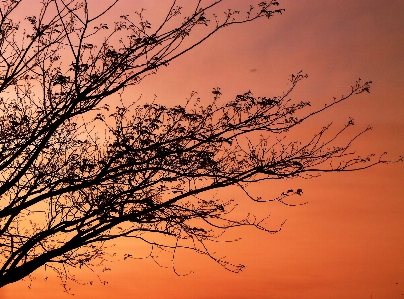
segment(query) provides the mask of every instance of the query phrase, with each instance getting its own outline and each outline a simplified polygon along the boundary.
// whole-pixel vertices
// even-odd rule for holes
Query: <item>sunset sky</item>
[[[177,276],[172,269],[169,257],[164,264],[167,268],[158,267],[151,259],[118,261],[109,265],[113,270],[99,275],[109,283],[104,287],[91,272],[76,273],[79,279],[95,280],[93,285],[81,286],[70,282],[74,297],[64,293],[57,278],[53,277],[44,282],[43,268],[36,272],[30,288],[28,279],[0,289],[0,299],[50,298],[103,299],[109,298],[180,299],[242,299],[246,298],[301,299],[386,299],[404,298],[404,163],[393,163],[358,172],[328,174],[309,180],[299,179],[273,183],[269,181],[250,186],[252,193],[270,198],[278,195],[280,190],[301,188],[305,191],[298,200],[309,204],[295,207],[288,207],[273,203],[258,205],[252,204],[236,189],[230,189],[218,195],[239,200],[242,208],[263,215],[271,215],[268,225],[274,228],[287,219],[282,231],[273,235],[261,231],[245,228],[231,232],[228,237],[243,237],[239,242],[218,244],[217,251],[222,255],[226,255],[230,261],[247,265],[242,273],[236,274],[227,271],[208,258],[183,252],[178,255],[175,267],[180,274],[195,273],[185,276]],[[332,121],[336,126],[345,124],[351,116],[356,121],[352,133],[361,131],[369,125],[374,129],[358,140],[354,148],[359,154],[388,152],[387,157],[393,160],[404,154],[404,0],[278,0],[285,12],[272,18],[225,28],[195,49],[176,60],[123,95],[128,102],[142,96],[143,101],[152,100],[157,95],[157,102],[168,105],[183,104],[192,91],[197,91],[206,104],[212,100],[212,88],[220,86],[223,99],[231,100],[238,94],[251,90],[257,96],[277,96],[289,87],[288,76],[301,70],[309,75],[292,94],[293,100],[311,100],[313,107],[319,107],[348,92],[358,78],[373,81],[370,94],[364,93],[318,116],[307,124],[302,134],[309,136]],[[171,0],[122,0],[107,14],[111,23],[124,14],[129,14],[144,7],[146,16],[158,20],[171,4]],[[116,245],[117,252],[129,252],[138,257],[147,256],[147,247],[125,240]],[[222,8],[233,7],[246,11],[250,2],[246,0],[225,0]],[[90,8],[100,9],[112,1],[89,0]],[[25,0],[27,7],[38,5],[36,0]],[[197,1],[183,0],[179,4],[188,5]],[[114,99],[105,99],[113,104]]]

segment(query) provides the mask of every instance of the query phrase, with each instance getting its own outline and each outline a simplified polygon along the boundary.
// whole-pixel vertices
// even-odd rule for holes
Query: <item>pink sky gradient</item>
[[[310,180],[297,179],[278,183],[267,182],[255,185],[250,189],[253,193],[275,198],[283,188],[304,188],[302,200],[310,203],[296,207],[286,207],[275,204],[251,206],[237,189],[230,189],[221,196],[237,199],[256,213],[271,214],[269,225],[275,227],[287,217],[288,220],[280,233],[273,235],[250,229],[234,230],[231,236],[242,236],[242,241],[218,245],[218,250],[232,261],[244,263],[247,267],[240,275],[228,272],[209,259],[184,252],[178,256],[177,267],[182,274],[194,270],[192,275],[179,277],[170,269],[160,268],[150,260],[127,260],[111,264],[113,271],[101,275],[109,284],[101,285],[92,273],[77,274],[83,278],[91,277],[96,282],[91,286],[81,286],[71,283],[74,298],[64,293],[57,279],[52,277],[46,283],[40,269],[30,290],[28,279],[0,289],[0,299],[41,298],[104,299],[108,298],[221,299],[267,298],[286,299],[359,299],[404,298],[404,198],[404,163],[395,163],[353,173],[334,173]],[[206,103],[212,100],[211,88],[220,86],[223,93],[222,99],[232,99],[238,94],[251,90],[255,95],[272,96],[280,93],[287,88],[289,75],[302,70],[310,77],[300,84],[291,96],[297,100],[310,100],[314,106],[321,106],[346,93],[359,77],[374,82],[370,94],[362,94],[317,117],[306,126],[308,136],[331,121],[342,125],[352,116],[355,120],[355,130],[359,131],[371,125],[374,129],[361,138],[355,147],[360,153],[381,153],[387,150],[389,158],[395,159],[404,153],[404,0],[379,1],[373,0],[338,1],[334,0],[278,0],[286,12],[269,20],[263,19],[250,24],[226,28],[195,49],[125,93],[125,99],[129,102],[142,94],[145,101],[157,95],[157,101],[171,105],[183,103],[192,90],[198,91]],[[144,7],[150,16],[161,13],[172,3],[168,0],[122,0],[110,13],[111,22],[120,15]],[[145,256],[145,247],[125,240],[116,246],[119,252],[130,251],[136,256]],[[228,0],[223,7],[248,7],[248,1]],[[110,1],[96,1],[99,8]]]

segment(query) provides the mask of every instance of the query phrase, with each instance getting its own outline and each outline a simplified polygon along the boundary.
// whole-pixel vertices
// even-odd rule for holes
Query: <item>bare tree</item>
[[[75,277],[70,272],[72,268],[92,267],[105,259],[106,242],[122,237],[135,238],[148,243],[153,247],[174,251],[178,248],[187,248],[207,256],[231,271],[239,272],[242,268],[210,253],[208,243],[230,228],[242,226],[251,226],[270,232],[277,232],[266,228],[263,221],[252,216],[239,219],[231,213],[237,203],[216,198],[202,199],[202,193],[229,186],[238,186],[252,201],[265,202],[269,201],[251,196],[247,185],[254,182],[303,176],[312,177],[321,173],[360,170],[388,161],[381,156],[358,156],[349,150],[356,138],[368,130],[361,131],[342,145],[338,145],[338,138],[353,125],[352,119],[336,133],[330,133],[330,125],[322,128],[308,141],[287,142],[282,137],[307,119],[365,91],[369,92],[370,82],[357,81],[346,96],[337,99],[318,110],[310,109],[310,102],[292,102],[289,94],[306,75],[299,73],[291,77],[289,89],[277,97],[256,97],[249,91],[224,104],[220,104],[220,89],[214,89],[212,104],[203,106],[194,92],[184,106],[169,107],[158,103],[123,105],[111,109],[104,99],[113,94],[121,95],[124,88],[136,84],[196,46],[222,28],[234,24],[240,24],[282,13],[276,1],[262,2],[244,12],[229,10],[222,14],[215,14],[220,0],[204,6],[199,0],[190,14],[184,17],[174,1],[162,23],[156,27],[146,20],[142,11],[133,16],[123,15],[113,26],[102,22],[103,15],[110,12],[116,2],[95,17],[90,14],[87,1],[65,0],[44,0],[39,13],[17,22],[12,16],[23,1],[9,0],[2,2],[0,24],[0,201],[0,287],[18,281],[43,266],[56,272],[64,284]],[[285,197],[303,193],[299,190],[288,190],[271,200],[285,203]],[[188,38],[195,27],[205,27],[205,35],[192,39]],[[152,235],[162,235],[175,241],[157,241]],[[260,136],[254,143],[251,136]]]

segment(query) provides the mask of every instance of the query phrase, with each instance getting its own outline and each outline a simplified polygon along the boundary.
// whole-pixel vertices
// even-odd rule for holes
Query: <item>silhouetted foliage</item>
[[[282,12],[276,1],[262,2],[245,12],[229,10],[222,14],[214,14],[219,1],[203,6],[197,0],[192,13],[184,17],[174,3],[161,25],[149,24],[142,11],[134,15],[124,15],[112,25],[101,22],[104,14],[109,12],[115,3],[97,16],[90,16],[87,1],[44,0],[39,14],[15,21],[13,14],[22,1],[7,0],[2,2],[0,26],[0,287],[24,278],[40,267],[56,271],[64,283],[75,276],[70,273],[71,268],[94,267],[105,259],[105,243],[120,237],[136,238],[148,243],[155,249],[173,250],[187,248],[208,256],[227,269],[237,272],[243,268],[209,252],[208,241],[219,237],[226,229],[242,226],[252,226],[265,231],[274,232],[266,228],[263,221],[250,215],[238,220],[231,215],[236,203],[218,198],[202,199],[201,193],[229,186],[238,186],[252,201],[263,202],[267,200],[250,196],[247,184],[260,181],[317,175],[322,172],[352,171],[387,162],[382,157],[360,157],[350,152],[351,143],[368,128],[340,147],[335,140],[354,124],[351,120],[335,134],[328,135],[330,126],[323,127],[307,142],[285,142],[283,136],[310,117],[369,89],[370,82],[357,81],[348,94],[318,110],[309,109],[310,102],[291,102],[290,95],[297,83],[306,77],[302,72],[292,76],[289,89],[277,97],[256,97],[250,92],[239,95],[233,100],[220,105],[220,88],[212,90],[214,101],[209,105],[201,105],[194,92],[184,106],[171,107],[157,103],[124,105],[123,101],[115,108],[110,108],[105,98],[114,94],[119,96],[125,87],[136,84],[199,44],[218,30],[229,25],[248,22]],[[206,27],[205,35],[191,42],[187,39],[194,27]],[[284,202],[286,196],[302,194],[302,189],[286,191],[270,201]],[[176,241],[164,243],[149,238],[150,234],[161,234]]]

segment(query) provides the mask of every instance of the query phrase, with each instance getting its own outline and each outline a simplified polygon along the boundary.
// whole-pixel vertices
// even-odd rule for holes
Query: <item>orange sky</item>
[[[162,298],[166,299],[199,298],[220,299],[229,298],[333,299],[404,298],[404,200],[404,163],[378,166],[362,172],[326,175],[312,180],[292,180],[276,184],[269,182],[256,185],[251,189],[255,194],[276,195],[279,188],[304,188],[303,201],[309,201],[307,205],[287,208],[274,204],[256,207],[245,204],[246,208],[273,215],[269,224],[275,226],[287,217],[287,222],[280,233],[272,235],[250,229],[237,230],[234,234],[244,239],[234,244],[219,244],[218,249],[232,261],[244,263],[248,267],[240,274],[230,273],[211,261],[202,257],[181,253],[176,261],[179,273],[196,272],[190,276],[177,277],[171,269],[160,268],[150,260],[128,260],[112,264],[114,271],[101,275],[110,282],[106,287],[96,282],[91,286],[70,285],[75,298]],[[404,1],[349,0],[279,0],[286,11],[282,16],[245,25],[226,28],[199,47],[133,88],[125,96],[137,98],[141,93],[146,100],[156,94],[159,102],[182,103],[193,89],[210,102],[212,88],[220,85],[224,98],[230,99],[250,89],[257,95],[274,96],[286,88],[288,76],[301,70],[309,74],[309,79],[301,83],[292,97],[321,105],[347,92],[358,77],[374,82],[370,94],[363,94],[316,118],[306,129],[320,128],[331,120],[343,124],[352,116],[359,131],[370,124],[375,128],[360,140],[356,147],[362,153],[387,151],[393,160],[404,153]],[[27,281],[19,282],[0,290],[0,299],[41,298],[73,298],[64,294],[56,277],[44,282],[42,270],[37,273],[30,290]],[[158,14],[171,4],[169,0],[122,0],[110,14],[111,20],[123,13],[129,13],[137,8],[146,7],[148,15]],[[118,244],[118,250],[129,250],[139,257],[145,254],[144,247],[127,242]],[[248,1],[227,0],[228,7],[246,7]],[[222,196],[247,201],[235,190],[231,189]],[[108,1],[88,0],[100,6]]]

